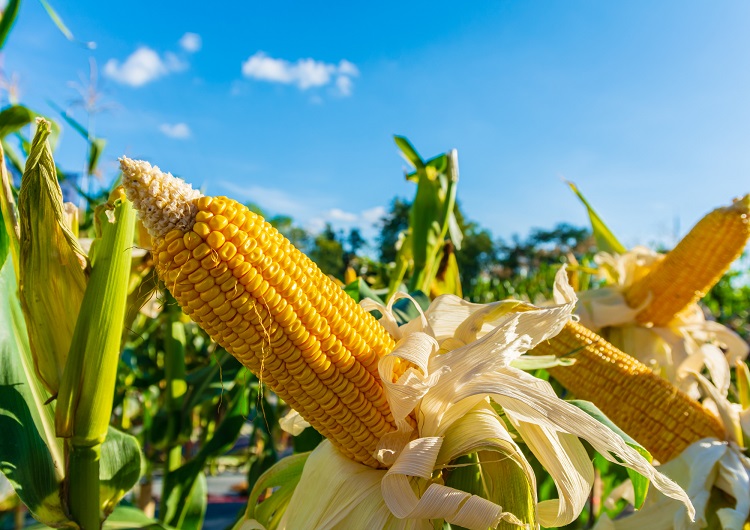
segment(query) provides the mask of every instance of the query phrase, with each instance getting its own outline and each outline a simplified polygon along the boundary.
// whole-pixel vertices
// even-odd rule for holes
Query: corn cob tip
[[[740,211],[745,217],[750,213],[750,193],[742,197],[738,197],[733,200],[733,204],[728,208]]]
[[[163,173],[157,166],[153,166],[145,161],[121,157],[120,164],[123,175],[122,183],[128,199],[133,203],[144,226],[153,238],[162,237],[175,228],[185,231],[192,228],[198,210],[194,201],[202,196],[200,192],[184,181],[168,173]]]

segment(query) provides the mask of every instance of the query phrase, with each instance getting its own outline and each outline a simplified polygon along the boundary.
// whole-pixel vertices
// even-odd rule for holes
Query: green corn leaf
[[[46,102],[53,108],[62,116],[63,120],[75,130],[82,138],[88,142],[91,138],[88,130],[81,123],[76,120],[71,116],[62,108],[53,101],[49,100]]]
[[[345,292],[357,302],[359,303],[362,299],[369,298],[379,303],[384,304],[382,300],[363,279],[360,277],[348,285],[344,287]]]
[[[165,513],[162,519],[171,526],[179,528],[188,528],[186,521],[191,512],[196,511],[192,504],[198,499],[195,489],[200,487],[199,481],[203,470],[209,458],[222,454],[230,449],[235,442],[246,419],[249,409],[248,391],[241,384],[236,384],[229,392],[229,409],[213,435],[201,448],[196,456],[181,467],[169,473],[165,481],[163,494],[167,496]]]
[[[600,410],[592,402],[581,400],[569,400],[568,403],[577,407],[602,424],[610,428],[616,434],[622,438],[625,443],[634,449],[649,462],[652,462],[652,457],[649,452],[615,424]],[[643,476],[628,467],[627,472],[633,484],[634,492],[634,505],[636,509],[640,509],[645,501],[650,482],[649,479]]]
[[[0,145],[0,215],[2,218],[2,224],[0,224],[0,237],[4,241],[4,245],[7,251],[12,256],[14,272],[18,281],[20,233],[20,229],[18,221],[18,214],[9,175],[5,163],[5,152]],[[1,257],[0,264],[5,263],[5,257]]]
[[[395,270],[390,273],[388,291],[385,300],[389,301],[392,296],[401,288],[402,284],[410,265],[413,261],[412,256],[412,239],[410,229],[399,235],[400,246],[396,255],[395,262]]]
[[[97,46],[92,42],[84,42],[78,41],[70,30],[65,24],[62,19],[49,3],[47,0],[40,0],[40,2],[52,21],[64,36],[70,41],[81,45],[88,49],[93,49]]]
[[[69,125],[89,144],[89,148],[87,168],[87,173],[90,175],[95,173],[102,153],[106,145],[106,140],[102,138],[95,138],[90,135],[89,130],[71,116],[53,101],[47,101],[62,117],[65,122]]]
[[[102,153],[106,145],[106,140],[102,138],[94,138],[90,143],[87,171],[90,176],[96,173],[101,156]]]
[[[40,0],[40,2],[47,13],[53,22],[68,40],[73,41],[75,40],[73,34],[67,27],[64,23],[61,18],[48,2],[45,0]]]
[[[20,6],[20,0],[9,0],[2,14],[2,18],[0,18],[0,49],[2,49],[6,43],[11,30],[17,18]]]
[[[135,437],[120,431],[110,426],[105,440],[102,445],[99,475],[100,481],[100,502],[102,506],[102,511],[106,514],[113,513],[117,504],[127,492],[131,490],[140,478],[141,466],[141,454],[139,444]]]
[[[54,435],[53,405],[44,405],[50,395],[35,376],[22,310],[17,295],[17,286],[12,261],[6,257],[4,265],[0,266],[0,433],[0,469],[11,483],[22,501],[37,520],[53,525],[62,525],[68,521],[60,501],[59,489],[63,478],[64,460],[62,444]],[[0,232],[5,232],[4,227],[0,226]]]
[[[135,508],[126,506],[118,506],[113,512],[104,525],[104,530],[131,530],[135,529],[152,530],[167,530],[168,528],[147,516],[141,511]]]
[[[417,169],[421,169],[424,167],[424,163],[421,157],[407,138],[398,135],[394,135],[394,140],[399,148],[404,159]]]
[[[8,164],[10,164],[17,173],[22,174],[23,172],[24,164],[20,156],[16,152],[14,148],[8,143],[6,139],[0,140],[0,144],[3,150],[4,156]]]
[[[419,290],[429,292],[438,269],[439,263],[438,256],[450,227],[451,217],[454,213],[458,176],[458,159],[456,149],[450,152],[430,160],[425,167],[417,170],[417,192],[411,207],[409,219],[411,235],[413,265],[414,269],[409,284],[409,290]]]
[[[593,234],[597,244],[598,250],[610,253],[622,254],[626,253],[626,249],[618,240],[578,189],[576,185],[571,182],[566,182],[586,208],[590,218]]]
[[[4,264],[6,260],[10,251],[10,236],[8,236],[5,226],[2,210],[0,208],[0,264]]]
[[[4,108],[0,112],[0,139],[18,131],[24,127],[32,123],[37,116],[37,114],[26,107],[22,105],[11,105]]]
[[[409,294],[412,299],[402,298],[396,301],[392,307],[394,316],[396,319],[399,325],[406,324],[415,318],[419,317],[419,310],[414,304],[415,301],[423,311],[426,311],[430,303],[430,298],[424,293],[420,291],[414,291]]]
[[[439,264],[431,289],[431,296],[435,297],[444,294],[452,294],[462,298],[463,295],[458,264],[454,250],[450,243],[445,243],[443,248],[436,257],[436,260]]]
[[[247,511],[244,520],[256,519],[269,530],[275,530],[278,525],[300,479],[306,462],[311,453],[301,453],[291,455],[279,461],[269,469],[258,479],[249,496]],[[273,494],[258,505],[259,497],[269,489],[273,489]],[[240,521],[234,530],[239,529],[243,521]]]

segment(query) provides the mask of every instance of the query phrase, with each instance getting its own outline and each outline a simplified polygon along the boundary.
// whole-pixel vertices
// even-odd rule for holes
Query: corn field
[[[456,148],[425,159],[407,137],[394,135],[395,149],[408,164],[404,177],[413,196],[396,198],[374,227],[379,233],[374,250],[356,229],[345,235],[329,226],[316,233],[239,197],[213,196],[147,161],[117,153],[119,168],[108,172],[99,166],[107,143],[57,105],[47,114],[12,100],[0,115],[0,528],[301,530],[346,529],[709,529],[750,529],[750,389],[747,260],[743,257],[750,235],[750,196],[744,188],[702,217],[673,248],[626,247],[583,191],[570,181],[559,186],[588,215],[589,227],[564,223],[509,242],[497,241],[462,208],[459,184],[473,178],[460,168]],[[56,163],[58,138],[63,130],[82,135],[87,147],[84,177]],[[10,0],[0,20],[0,47],[10,38],[20,2]],[[228,500],[210,488],[228,476],[233,484]],[[70,32],[49,3],[42,2],[53,23],[66,35]]]

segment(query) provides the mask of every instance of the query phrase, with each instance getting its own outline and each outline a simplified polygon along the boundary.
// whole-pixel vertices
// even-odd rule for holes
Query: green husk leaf
[[[19,260],[20,296],[29,334],[31,348],[38,376],[53,396],[58,392],[86,285],[84,267],[86,256],[68,223],[50,147],[47,141],[51,129],[49,122],[41,119],[27,160],[19,195],[20,252]]]
[[[92,247],[92,271],[84,296],[82,309],[78,317],[68,359],[61,383],[56,414],[56,427],[58,436],[73,439],[74,444],[102,443],[106,435],[112,408],[115,382],[128,289],[135,222],[135,212],[130,202],[125,199],[123,190],[119,188],[111,195],[109,204],[98,208],[95,215],[101,234]]]
[[[504,510],[511,512],[525,522],[533,522],[535,515],[535,497],[530,484],[521,466],[512,458],[495,451],[480,451],[456,459],[451,465],[456,466],[449,472],[446,485],[481,497],[492,501],[502,506]],[[515,530],[520,527],[510,523],[502,522],[496,528],[500,530]],[[454,524],[449,526],[454,530],[464,530],[463,527]]]
[[[574,183],[566,181],[569,186],[586,208],[589,216],[592,228],[593,234],[597,244],[598,250],[610,253],[622,254],[626,253],[626,249],[619,241],[599,216]]]

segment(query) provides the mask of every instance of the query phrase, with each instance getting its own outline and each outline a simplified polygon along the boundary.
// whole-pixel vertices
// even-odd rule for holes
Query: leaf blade
[[[595,238],[599,250],[611,253],[624,254],[627,250],[619,241],[590,204],[573,182],[567,181],[565,182],[577,196],[587,210],[592,227],[593,234]]]

